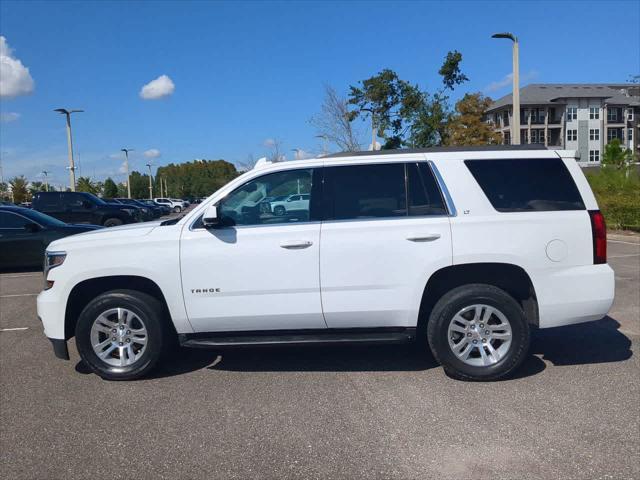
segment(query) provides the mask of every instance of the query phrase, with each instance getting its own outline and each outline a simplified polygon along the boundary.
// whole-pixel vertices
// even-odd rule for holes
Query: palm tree
[[[10,188],[12,193],[13,201],[15,203],[20,203],[26,201],[28,197],[28,191],[27,186],[28,182],[24,176],[17,176],[9,181]]]
[[[95,194],[97,191],[96,186],[89,177],[78,177],[77,183],[76,190],[82,192],[86,192]]]

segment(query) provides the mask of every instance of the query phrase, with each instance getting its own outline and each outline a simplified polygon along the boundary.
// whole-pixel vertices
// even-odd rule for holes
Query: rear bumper
[[[533,280],[537,296],[539,308],[539,328],[548,328],[597,320],[605,317],[613,303],[615,294],[615,282],[614,273],[608,264],[573,267],[552,272],[546,271],[539,271]]]

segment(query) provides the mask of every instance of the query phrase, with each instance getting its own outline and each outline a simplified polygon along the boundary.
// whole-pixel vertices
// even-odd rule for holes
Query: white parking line
[[[640,243],[634,242],[629,242],[618,240],[608,240],[609,243],[618,243],[627,244],[631,245],[640,246]]]
[[[14,294],[4,295],[0,295],[0,298],[22,297],[31,296],[35,296],[40,295],[37,293],[32,293],[28,294]]]
[[[37,273],[35,274],[0,274],[0,278],[12,278],[31,277],[41,277],[43,273]]]
[[[30,327],[15,327],[13,328],[6,328],[0,329],[0,331],[4,332],[11,331],[21,331],[26,330]]]

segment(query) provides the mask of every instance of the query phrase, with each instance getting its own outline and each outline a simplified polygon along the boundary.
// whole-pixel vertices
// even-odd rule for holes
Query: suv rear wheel
[[[142,292],[127,290],[116,290],[101,294],[90,302],[81,312],[76,328],[76,344],[81,357],[91,370],[103,378],[111,380],[132,380],[143,376],[155,366],[167,341],[163,309],[156,299]]]
[[[454,289],[445,294],[434,306],[427,327],[428,342],[437,361],[441,363],[446,373],[451,377],[464,380],[497,380],[510,374],[522,363],[528,351],[530,340],[530,330],[524,312],[516,300],[504,291],[491,285],[479,284],[469,284]]]
[[[182,208],[178,206],[175,206],[172,211],[175,213],[180,213],[182,210]]]

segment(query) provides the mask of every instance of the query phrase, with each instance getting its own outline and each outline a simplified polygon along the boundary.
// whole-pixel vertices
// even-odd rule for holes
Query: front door
[[[44,247],[42,230],[29,230],[24,227],[28,224],[33,224],[33,222],[25,217],[14,212],[2,211],[0,214],[0,269],[14,267],[38,266],[42,264]]]
[[[320,256],[321,290],[324,315],[329,328],[377,327],[415,327],[423,291],[430,274],[452,262],[450,225],[446,207],[428,164],[423,162],[325,167],[324,188],[325,195],[324,216],[321,233],[322,242]]]
[[[311,194],[311,203],[320,184],[314,181],[314,170],[308,168],[271,173],[249,181],[231,193],[217,205],[225,226],[213,229],[204,229],[200,220],[183,230],[180,249],[183,291],[189,319],[196,332],[307,329],[326,328],[321,309],[319,278],[320,223],[311,213],[313,207],[277,216],[262,204],[264,198],[300,193]]]

